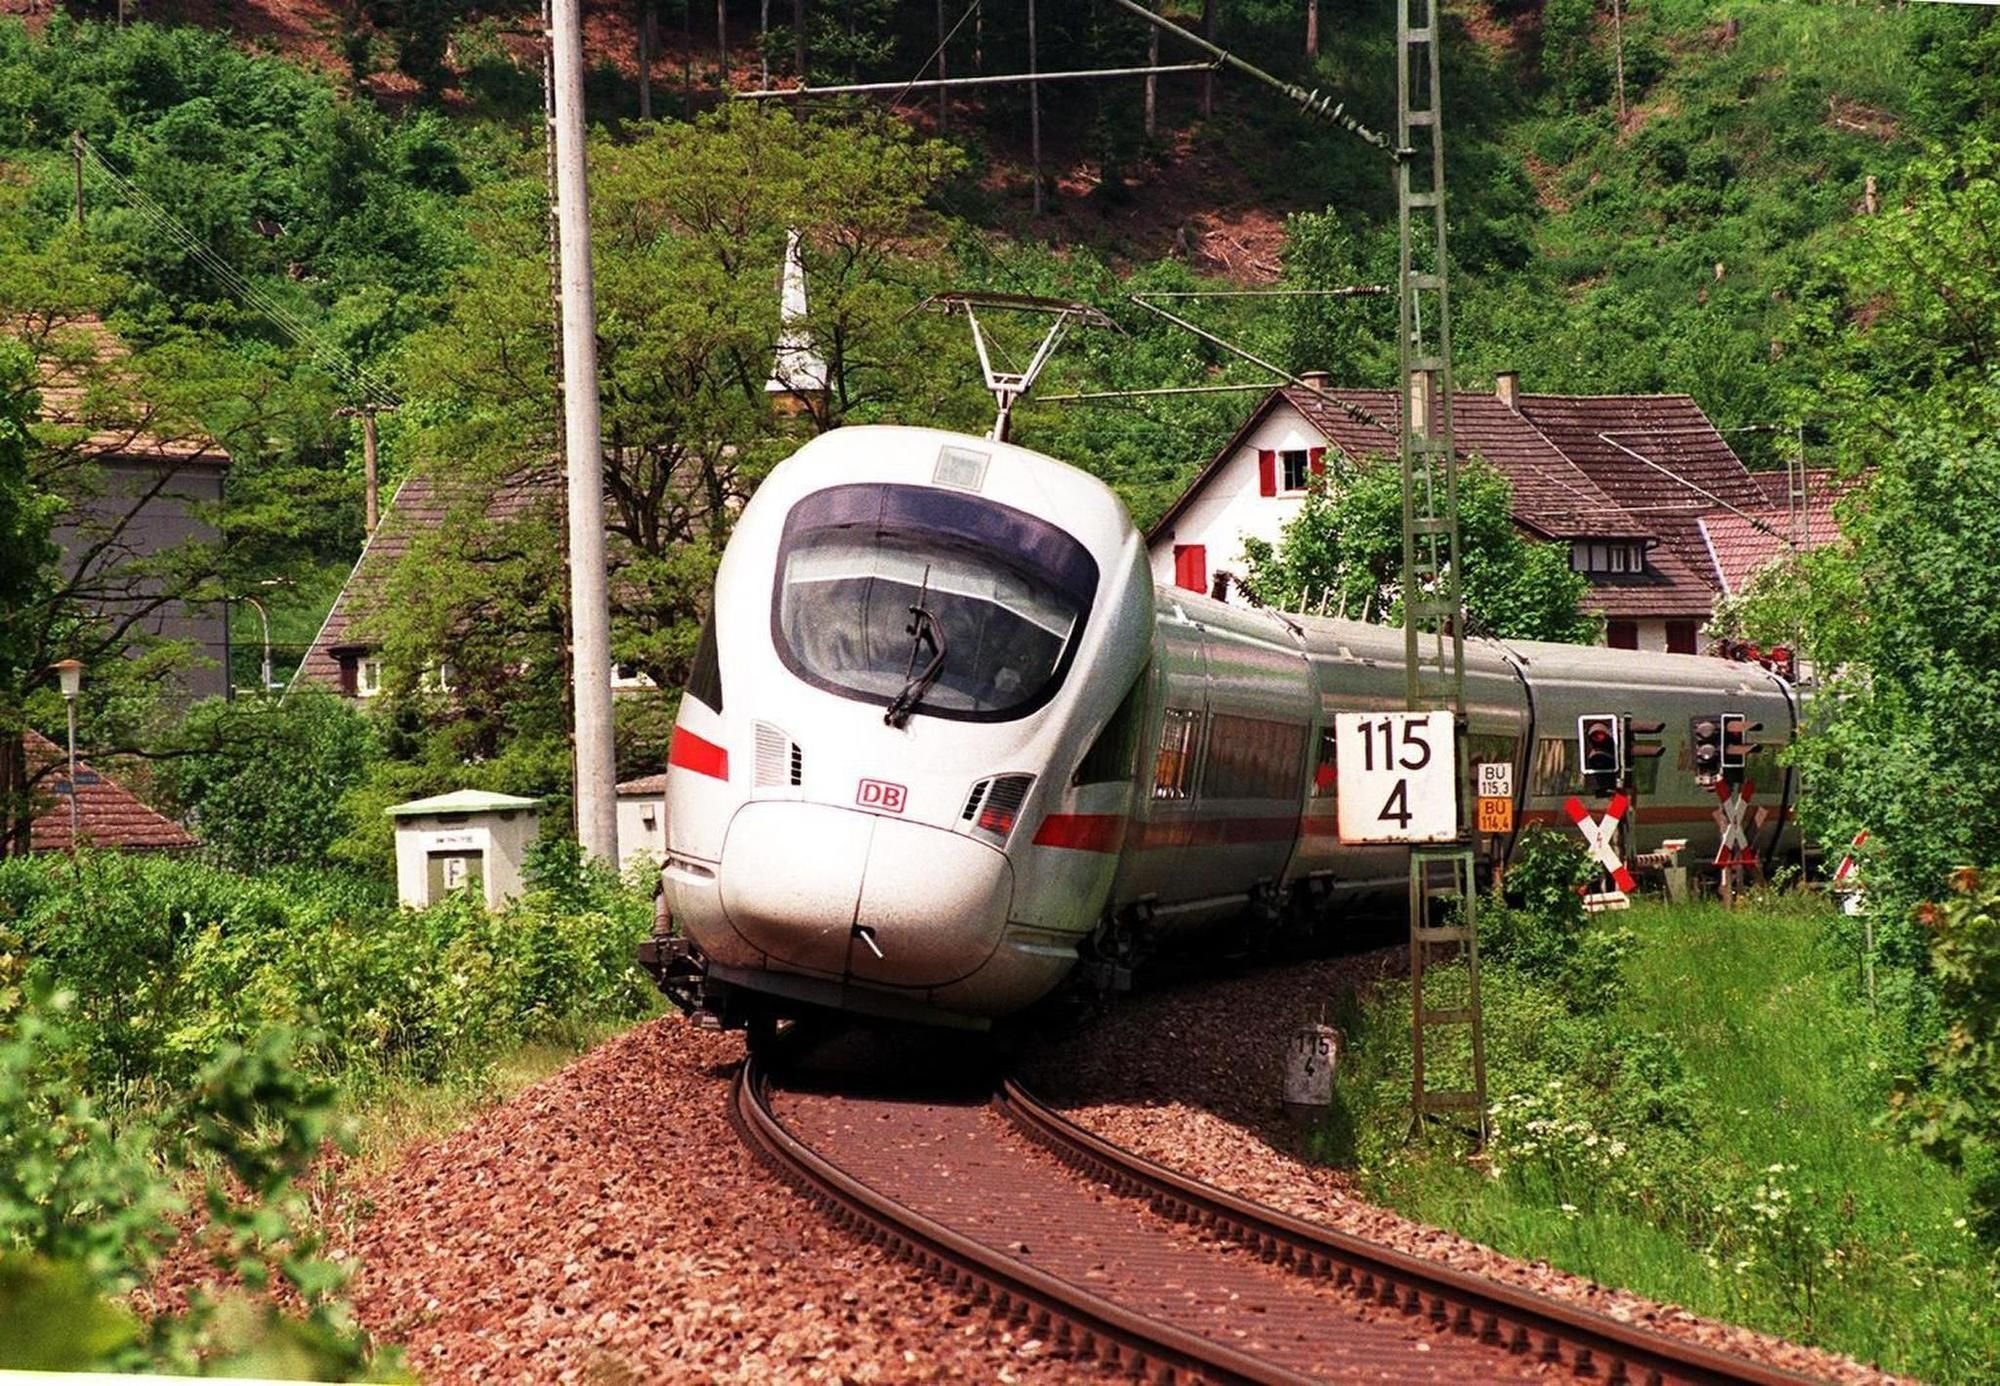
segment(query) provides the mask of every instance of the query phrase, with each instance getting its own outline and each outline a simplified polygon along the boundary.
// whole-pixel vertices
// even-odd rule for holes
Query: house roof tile
[[[1787,509],[1765,508],[1741,515],[1724,512],[1704,516],[1698,521],[1714,570],[1725,594],[1737,595],[1758,572],[1787,554],[1795,528]],[[1839,529],[1830,503],[1809,506],[1805,534],[1807,547],[1813,550],[1838,540]]]
[[[96,771],[79,757],[75,791],[82,844],[106,849],[171,851],[193,849],[199,841],[180,824],[144,804],[120,783]],[[31,850],[39,852],[68,852],[72,847],[70,805],[67,789],[66,752],[52,741],[30,730],[23,739],[29,776],[41,775],[39,798],[51,799],[31,821]]]
[[[510,520],[559,498],[563,487],[559,474],[538,470],[520,475],[487,493],[470,481],[457,481],[426,472],[413,472],[399,485],[301,664],[293,682],[337,688],[341,679],[337,652],[373,648],[359,627],[378,607],[380,593],[390,574],[422,535],[437,531],[453,512],[485,496],[483,514],[487,520]]]
[[[1513,487],[1515,519],[1552,538],[1646,538],[1650,534],[1526,419],[1493,396],[1481,393],[1456,393],[1453,420],[1456,450],[1461,457],[1478,456],[1505,474]],[[1338,390],[1331,393],[1379,422],[1365,424],[1308,390],[1287,386],[1276,392],[1352,459],[1396,455],[1401,424],[1399,392],[1386,390]]]

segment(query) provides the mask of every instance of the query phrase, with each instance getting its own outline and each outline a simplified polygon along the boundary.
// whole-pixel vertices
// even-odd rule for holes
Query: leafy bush
[[[1578,839],[1536,825],[1525,830],[1507,867],[1503,892],[1494,892],[1483,907],[1479,919],[1482,956],[1541,981],[1561,983],[1573,1007],[1581,1011],[1605,1009],[1617,996],[1620,965],[1629,946],[1629,933],[1593,922],[1583,905],[1582,890],[1600,871]]]
[[[393,1066],[426,1077],[480,1061],[498,1045],[544,1032],[569,1019],[645,1015],[655,1002],[631,959],[650,928],[651,902],[601,872],[579,872],[536,888],[497,915],[462,895],[421,912],[398,909],[376,892],[345,877],[299,871],[252,880],[200,861],[87,854],[76,861],[35,859],[0,862],[0,925],[15,928],[24,940],[26,981],[76,997],[69,1023],[88,1077],[103,1088],[184,1088],[223,1048],[253,1042],[275,1026],[301,1026],[313,1032],[298,1056],[310,1070],[328,1075]]]
[[[343,1380],[394,1367],[393,1359],[376,1359],[336,1297],[345,1275],[317,1254],[317,1239],[307,1231],[297,1182],[334,1131],[330,1089],[294,1063],[292,1032],[274,1029],[251,1048],[230,1047],[214,1058],[190,1089],[150,1120],[107,1118],[89,1098],[77,1039],[65,1027],[74,1005],[68,994],[22,985],[23,960],[8,950],[0,964],[0,1198],[0,1368],[214,1371]],[[192,1180],[202,1188],[205,1246],[216,1269],[252,1291],[282,1283],[304,1313],[281,1315],[273,1302],[195,1294],[186,1310],[141,1324],[114,1301],[135,1287],[182,1231],[175,1218],[188,1211],[178,1189]]]
[[[327,691],[302,689],[281,700],[209,700],[193,707],[175,737],[174,753],[163,761],[161,778],[171,800],[224,862],[245,870],[320,863],[352,822],[341,800],[364,779],[382,750],[370,720]]]
[[[1970,1165],[1974,1177],[1972,1190],[1981,1233],[1991,1241],[2000,1241],[2000,875],[1964,868],[1952,875],[1953,896],[1944,903],[1919,906],[1918,919],[1931,932],[1931,964],[1948,1030],[1931,1053],[1930,1083],[1920,1091],[1913,1080],[1902,1081],[1891,1099],[1897,1124],[1922,1148],[1956,1165]]]

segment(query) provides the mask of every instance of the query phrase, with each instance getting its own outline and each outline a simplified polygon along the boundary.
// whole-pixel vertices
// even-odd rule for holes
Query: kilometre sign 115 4
[[[1452,713],[1438,711],[1336,714],[1337,830],[1342,843],[1416,843],[1449,841],[1457,838],[1457,770]]]

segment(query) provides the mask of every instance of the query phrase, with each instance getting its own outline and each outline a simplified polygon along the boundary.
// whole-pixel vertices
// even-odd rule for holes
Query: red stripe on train
[[[1044,818],[1033,839],[1033,845],[1105,853],[1117,853],[1125,840],[1126,818],[1122,814],[1049,814]]]
[[[1182,847],[1231,845],[1294,840],[1298,834],[1300,821],[1297,816],[1271,818],[1165,820],[1134,825],[1129,844],[1136,850],[1153,850]]]
[[[677,725],[673,730],[667,764],[726,781],[729,777],[728,754],[725,749]]]

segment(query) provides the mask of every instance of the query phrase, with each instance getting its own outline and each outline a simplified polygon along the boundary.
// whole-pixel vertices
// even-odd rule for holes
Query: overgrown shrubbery
[[[537,854],[527,895],[497,914],[465,894],[422,912],[402,910],[369,883],[300,871],[249,879],[203,861],[106,854],[0,862],[0,1366],[199,1370],[343,1380],[396,1367],[372,1353],[336,1297],[343,1275],[319,1256],[296,1188],[309,1163],[340,1134],[333,1116],[335,1085],[393,1071],[430,1079],[476,1070],[500,1045],[557,1030],[568,1021],[642,1016],[655,1001],[631,957],[650,926],[650,902],[560,846]],[[217,1269],[252,1293],[280,1286],[304,1312],[281,1315],[265,1297],[196,1298],[186,1310],[142,1321],[115,1306],[191,1223]]]
[[[283,1028],[267,1031],[253,1046],[227,1046],[211,1058],[189,1086],[148,1116],[112,1115],[90,1097],[88,1051],[70,1028],[74,995],[25,982],[28,967],[13,938],[0,933],[0,1278],[0,1368],[154,1370],[342,1380],[396,1371],[395,1354],[376,1354],[336,1296],[345,1273],[321,1256],[304,1214],[298,1181],[329,1139],[337,1141],[330,1085],[307,1075],[293,1060],[294,1034]],[[182,1309],[143,1320],[118,1305],[184,1231],[192,1192],[205,1216],[200,1245],[218,1274],[252,1292],[282,1285],[300,1311],[282,1314],[269,1298],[197,1292]]]
[[[107,855],[0,862],[0,925],[14,929],[25,943],[27,982],[75,995],[71,1029],[91,1080],[102,1090],[177,1090],[190,1083],[224,1046],[251,1042],[276,1025],[311,1027],[299,1060],[315,1072],[337,1076],[357,1067],[392,1068],[432,1077],[572,1017],[604,1018],[643,1015],[652,1003],[649,987],[630,960],[651,924],[648,900],[600,874],[572,869],[544,870],[525,897],[497,915],[462,896],[418,913],[401,909],[377,890],[343,876],[297,872],[251,879],[199,861]]]
[[[1896,1122],[1924,1149],[1968,1171],[1982,1236],[2000,1243],[2000,874],[1965,868],[1952,875],[1953,895],[1945,903],[1919,906],[1918,919],[1930,931],[1932,968],[1949,1028],[1931,1053],[1930,1082],[1920,1089],[1908,1081],[1899,1086],[1891,1101]]]

